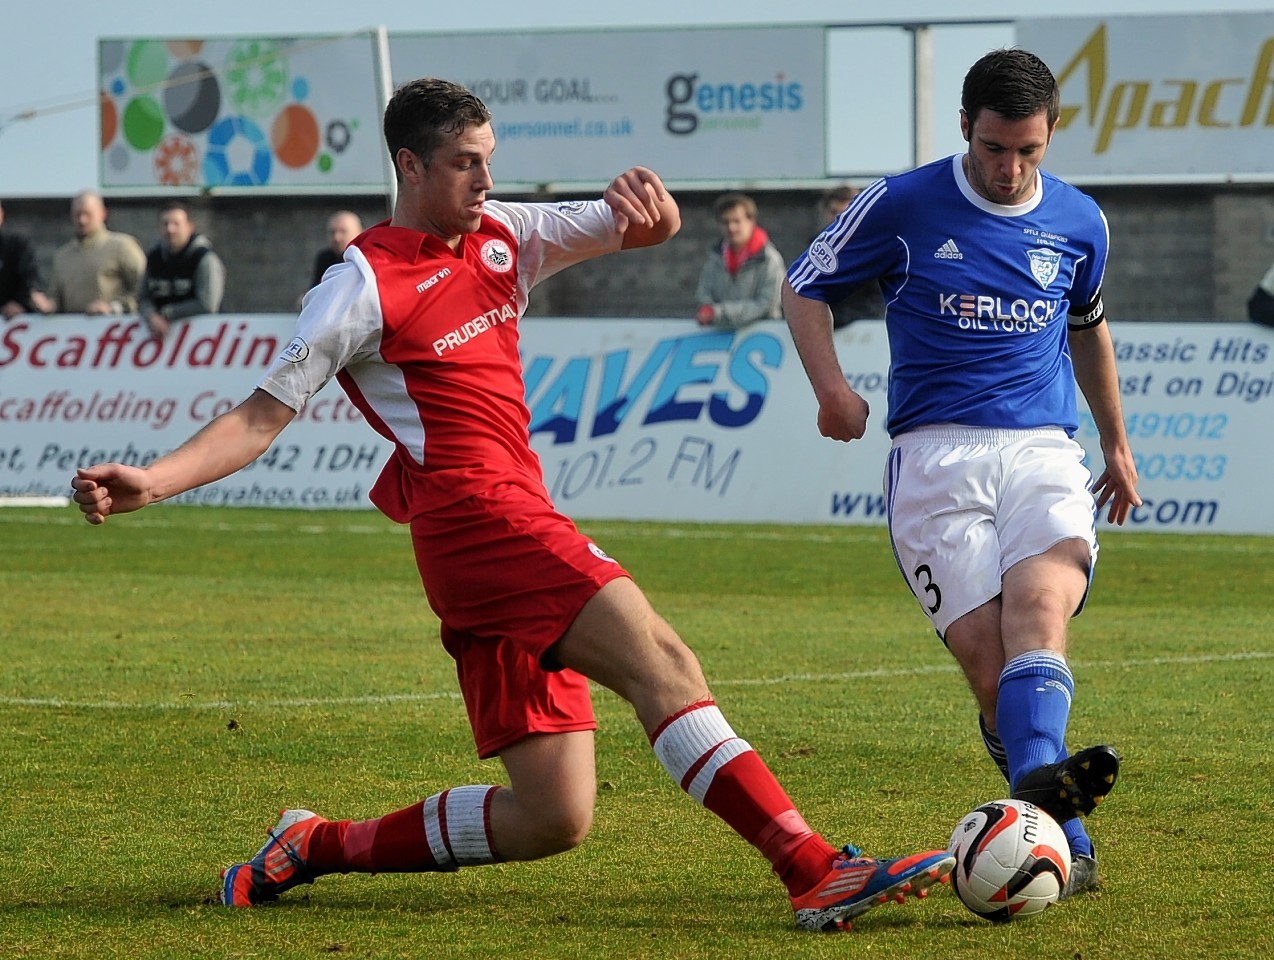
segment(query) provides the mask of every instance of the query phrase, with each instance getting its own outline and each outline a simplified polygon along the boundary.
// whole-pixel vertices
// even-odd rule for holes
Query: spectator
[[[879,319],[884,317],[885,306],[878,286],[872,281],[859,286],[837,302],[830,304],[834,328],[840,329],[859,319]],[[820,198],[818,209],[820,220],[820,232],[827,230],[850,205],[854,198],[861,193],[861,189],[848,185],[840,185],[824,191]],[[810,242],[818,238],[817,233]]]
[[[146,262],[144,251],[132,236],[111,231],[106,227],[107,211],[102,195],[87,189],[72,199],[71,216],[75,237],[56,251],[53,263],[52,301],[55,311],[90,315],[131,314],[137,311],[137,293]]]
[[[163,204],[159,213],[160,241],[148,251],[140,295],[140,313],[153,336],[161,339],[167,335],[171,322],[186,319],[195,315],[216,313],[220,309],[225,287],[225,268],[207,238],[197,232],[187,207],[178,201]]]
[[[2,230],[5,212],[0,204],[0,314],[5,321],[24,313],[50,313],[54,307],[45,292],[32,244],[25,236]]]
[[[327,222],[328,245],[317,252],[314,260],[310,283],[311,288],[319,283],[328,268],[342,261],[344,252],[350,241],[363,232],[363,225],[359,215],[347,210],[341,210],[332,214]]]
[[[702,269],[696,293],[698,308],[696,319],[700,325],[737,329],[759,320],[782,318],[780,296],[786,265],[782,255],[770,241],[765,230],[757,224],[757,209],[754,199],[744,194],[731,191],[718,198],[714,206],[723,239],[712,246]]]
[[[1248,316],[1252,322],[1266,326],[1274,327],[1274,267],[1271,267],[1260,282],[1255,287],[1247,304]]]

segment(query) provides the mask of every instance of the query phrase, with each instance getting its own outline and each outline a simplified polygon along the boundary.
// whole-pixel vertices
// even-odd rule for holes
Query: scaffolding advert
[[[885,433],[888,354],[883,322],[862,320],[835,333],[845,377],[872,407],[867,436],[850,444],[831,442],[816,432],[816,404],[785,325],[771,320],[736,331],[703,330],[684,320],[532,318],[521,322],[521,341],[532,444],[542,463],[545,485],[561,509],[577,518],[869,525],[886,523],[881,477],[890,441]],[[149,337],[136,318],[17,317],[0,331],[0,496],[67,496],[75,469],[104,461],[147,465],[242,400],[292,338],[294,317],[283,315],[223,315],[194,318],[163,341]],[[1141,480],[1142,506],[1133,511],[1127,530],[1274,534],[1274,504],[1267,495],[1267,454],[1259,442],[1274,414],[1274,332],[1248,324],[1122,322],[1113,328],[1125,417]],[[231,477],[174,498],[179,503],[286,508],[369,508],[368,492],[393,448],[366,423],[335,382],[318,392],[259,460]],[[1093,418],[1081,404],[1078,439],[1089,453],[1093,474],[1100,472],[1100,448]]]

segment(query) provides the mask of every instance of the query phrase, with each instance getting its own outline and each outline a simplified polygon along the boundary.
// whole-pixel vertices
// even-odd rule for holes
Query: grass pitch
[[[1010,958],[1254,958],[1274,955],[1267,877],[1274,854],[1270,716],[1274,716],[1274,539],[1106,533],[1089,610],[1073,624],[1071,653],[1077,684],[1072,743],[1113,742],[1126,758],[1118,789],[1090,822],[1103,865],[1104,889],[1003,928],[972,917],[944,886],[927,901],[880,907],[842,936],[800,934],[768,864],[667,780],[625,703],[597,690],[599,793],[594,831],[582,848],[554,859],[435,875],[327,877],[269,907],[233,912],[215,904],[219,868],[251,855],[282,806],[308,806],[327,816],[365,818],[407,805],[449,785],[502,781],[499,763],[476,761],[453,674],[417,580],[406,532],[371,513],[299,513],[164,506],[90,529],[73,510],[0,510],[0,957],[740,957],[744,956]],[[883,529],[606,523],[580,525],[625,564],[699,655],[725,714],[771,765],[815,830],[883,856],[944,844],[962,813],[1007,791],[978,742],[973,700],[896,573]]]

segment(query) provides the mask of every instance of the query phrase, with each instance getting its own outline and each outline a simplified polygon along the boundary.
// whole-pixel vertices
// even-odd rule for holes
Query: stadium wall
[[[1106,300],[1114,317],[1140,321],[1243,321],[1247,297],[1274,260],[1274,184],[1094,186],[1088,190],[1103,206],[1111,226],[1112,252],[1106,280]],[[385,200],[374,196],[272,196],[218,195],[188,198],[199,229],[210,237],[227,266],[228,284],[223,310],[235,313],[291,312],[306,285],[315,252],[325,243],[325,220],[333,209],[351,208],[369,224],[385,216]],[[705,250],[718,236],[711,205],[718,193],[680,189],[676,193],[683,210],[683,231],[667,245],[581,265],[545,282],[532,299],[532,316],[689,317],[694,312],[693,293]],[[795,257],[817,229],[817,190],[755,191],[761,220],[786,258]],[[69,198],[3,198],[7,229],[27,234],[34,240],[42,267],[48,273],[55,248],[69,237]],[[165,197],[109,196],[110,227],[136,235],[146,247],[155,242],[157,209]]]

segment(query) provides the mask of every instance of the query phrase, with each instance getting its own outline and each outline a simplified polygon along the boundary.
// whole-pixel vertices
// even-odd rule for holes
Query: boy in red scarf
[[[759,320],[781,318],[780,292],[785,272],[785,262],[777,248],[771,243],[765,230],[757,224],[757,207],[752,197],[732,191],[719,197],[714,206],[723,239],[712,246],[702,269],[696,295],[699,305],[695,320],[701,325],[729,329],[737,329]]]

